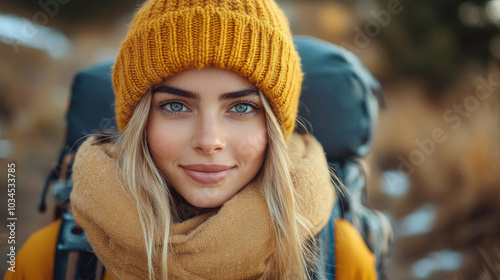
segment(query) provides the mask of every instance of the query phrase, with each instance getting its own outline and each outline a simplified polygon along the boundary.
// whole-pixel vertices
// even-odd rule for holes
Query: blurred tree
[[[396,15],[392,15],[390,23],[383,29],[381,41],[386,45],[392,57],[391,63],[395,64],[395,69],[403,75],[420,77],[427,81],[432,93],[438,93],[441,88],[457,78],[459,73],[464,66],[472,63],[484,66],[493,59],[498,61],[498,41],[500,17],[500,0],[477,0],[473,1],[463,0],[421,0],[417,1],[400,0],[402,11]],[[382,10],[391,3],[398,0],[378,0]]]
[[[96,21],[103,22],[112,22],[118,17],[131,12],[145,0],[122,0],[118,1],[108,0],[17,0],[14,2],[8,3],[4,3],[0,6],[8,6],[10,11],[15,8],[22,9],[25,16],[34,15],[38,12],[44,12],[50,19],[50,25],[56,25],[62,29],[65,29],[88,22],[92,22]]]

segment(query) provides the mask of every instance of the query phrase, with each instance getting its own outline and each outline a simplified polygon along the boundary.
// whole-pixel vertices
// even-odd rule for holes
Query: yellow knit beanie
[[[138,102],[151,86],[183,70],[211,66],[231,70],[246,78],[263,92],[269,100],[287,138],[294,129],[302,80],[302,72],[300,66],[300,59],[294,47],[286,17],[273,0],[149,0],[140,8],[132,22],[126,38],[122,44],[113,71],[113,83],[116,100],[116,119],[119,128],[122,132],[130,119]]]

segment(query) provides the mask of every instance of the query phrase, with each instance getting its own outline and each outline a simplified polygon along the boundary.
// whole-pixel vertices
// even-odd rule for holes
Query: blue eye
[[[255,109],[251,106],[251,105],[243,103],[239,103],[232,107],[229,111],[238,113],[242,114],[251,112],[251,111]]]
[[[174,112],[188,111],[186,107],[181,103],[177,102],[170,102],[172,103],[165,104],[164,107],[168,110]]]

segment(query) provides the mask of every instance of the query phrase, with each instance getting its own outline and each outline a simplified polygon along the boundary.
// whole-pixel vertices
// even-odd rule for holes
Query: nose
[[[203,117],[201,119],[192,141],[192,148],[201,153],[206,154],[213,154],[226,148],[226,144],[223,128],[223,124],[218,121],[216,117]]]

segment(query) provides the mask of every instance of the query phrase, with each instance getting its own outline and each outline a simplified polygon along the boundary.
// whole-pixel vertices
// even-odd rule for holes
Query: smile
[[[222,181],[232,172],[233,168],[232,166],[216,165],[210,165],[198,164],[196,165],[188,165],[180,166],[183,171],[190,177],[194,180],[202,184],[214,184],[218,183]]]

